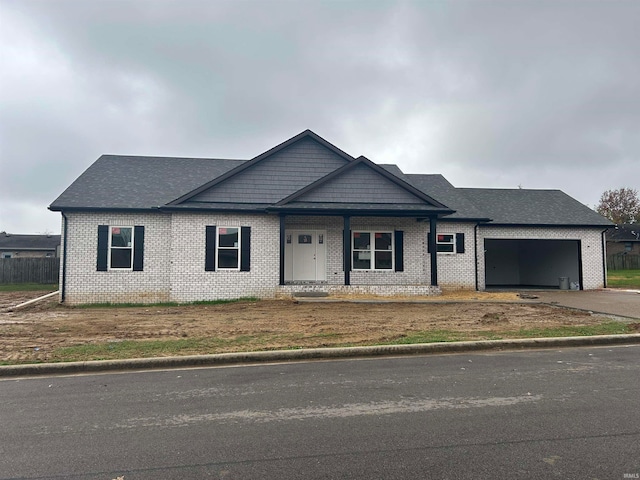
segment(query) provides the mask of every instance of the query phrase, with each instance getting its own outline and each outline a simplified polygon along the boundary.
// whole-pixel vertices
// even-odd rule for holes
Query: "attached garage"
[[[485,269],[485,287],[526,287],[559,288],[561,277],[568,278],[571,283],[578,283],[582,290],[581,240],[519,239],[498,239],[484,238]]]

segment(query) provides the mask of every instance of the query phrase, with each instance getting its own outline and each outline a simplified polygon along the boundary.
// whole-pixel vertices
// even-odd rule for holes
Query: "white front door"
[[[287,230],[285,233],[286,240],[285,249],[285,280],[290,281],[322,281],[326,280],[326,231],[320,230]]]

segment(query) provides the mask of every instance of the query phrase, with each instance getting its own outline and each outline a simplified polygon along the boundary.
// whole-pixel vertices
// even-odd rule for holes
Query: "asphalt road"
[[[640,474],[640,345],[556,350],[331,361],[163,371],[8,379],[0,381],[0,479],[249,479],[393,479],[422,478],[455,479],[593,479],[639,478]]]

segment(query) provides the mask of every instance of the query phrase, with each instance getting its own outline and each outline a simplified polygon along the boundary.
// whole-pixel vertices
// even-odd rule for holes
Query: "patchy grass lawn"
[[[288,349],[442,342],[456,341],[635,333],[640,329],[640,323],[628,324],[578,311],[538,304],[520,302],[515,293],[499,293],[474,292],[467,294],[443,295],[439,301],[431,299],[426,304],[397,300],[389,303],[311,302],[248,299],[243,301],[184,305],[108,306],[85,308],[60,306],[54,298],[14,312],[0,313],[0,364],[13,364],[100,360]],[[0,303],[21,300],[25,293],[0,293]]]
[[[0,292],[20,292],[35,291],[52,292],[58,290],[58,284],[40,284],[30,283],[28,284],[0,284]]]
[[[619,288],[640,289],[640,269],[632,269],[628,270],[608,270],[608,287],[615,288]]]

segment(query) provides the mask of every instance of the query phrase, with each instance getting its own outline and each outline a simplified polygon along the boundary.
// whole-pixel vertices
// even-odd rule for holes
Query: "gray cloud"
[[[640,37],[636,32],[640,19],[640,3],[633,1],[572,2],[552,1],[361,2],[215,1],[24,1],[0,0],[0,153],[3,173],[0,183],[0,230],[33,232],[58,229],[58,215],[46,212],[46,206],[101,153],[250,158],[308,127],[353,155],[363,154],[378,163],[396,163],[409,173],[442,173],[457,186],[559,188],[592,206],[603,190],[625,186],[640,188]]]

